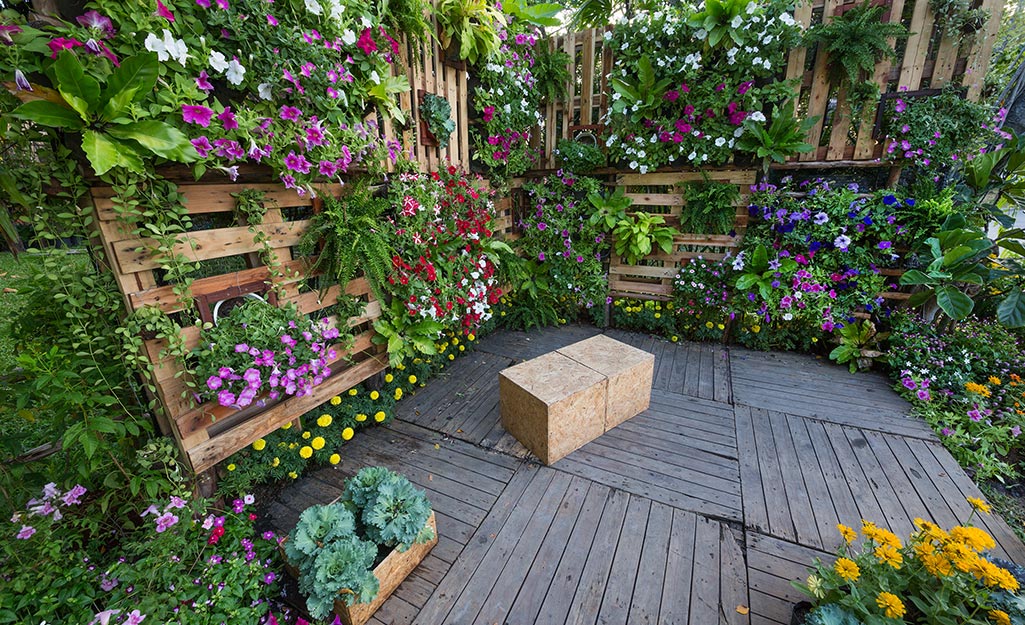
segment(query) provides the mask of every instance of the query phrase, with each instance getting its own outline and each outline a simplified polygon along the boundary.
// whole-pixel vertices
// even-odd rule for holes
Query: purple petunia
[[[116,32],[110,18],[102,15],[95,10],[91,10],[76,18],[77,23],[84,27],[103,33],[105,38],[113,37]]]
[[[287,168],[293,171],[297,171],[303,174],[308,174],[312,165],[303,155],[297,154],[291,150],[284,160],[284,163]]]
[[[201,90],[205,91],[209,91],[213,90],[213,86],[209,80],[209,76],[206,70],[202,70],[195,80],[197,87]]]
[[[922,389],[918,390],[916,394],[919,400],[924,401],[930,401],[931,397],[930,392],[926,389]]]
[[[878,248],[881,250],[886,250],[891,248],[892,246],[892,242],[888,241],[882,241],[878,243]]]
[[[295,107],[285,105],[281,107],[279,115],[282,120],[297,122],[302,118],[302,111]]]
[[[230,407],[236,405],[236,397],[233,393],[226,389],[218,392],[218,402],[221,406]]]
[[[190,141],[199,154],[200,158],[206,158],[213,147],[206,136],[202,136]]]
[[[222,113],[217,116],[217,118],[222,124],[225,130],[231,130],[239,128],[236,118],[230,107],[226,107]]]
[[[27,525],[23,525],[21,529],[16,536],[16,538],[22,540],[26,540],[32,537],[36,532],[35,528]]]
[[[182,105],[183,120],[187,123],[194,123],[203,127],[208,127],[214,112],[211,108],[199,105]]]

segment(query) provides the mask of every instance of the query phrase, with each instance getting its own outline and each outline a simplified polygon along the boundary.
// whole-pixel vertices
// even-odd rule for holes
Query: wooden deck
[[[788,624],[793,602],[803,599],[789,581],[803,578],[813,557],[829,558],[838,543],[837,522],[858,526],[863,517],[905,535],[917,516],[948,526],[968,516],[967,496],[982,496],[925,424],[906,415],[907,406],[879,375],[856,375],[811,356],[768,354],[710,344],[673,344],[649,336],[610,330],[607,334],[656,355],[651,408],[547,468],[541,465],[499,425],[497,375],[503,368],[599,333],[594,327],[573,325],[534,333],[502,332],[482,340],[476,351],[452,363],[441,376],[398,404],[395,422],[360,434],[342,449],[342,464],[305,475],[267,506],[266,514],[280,531],[289,530],[305,507],[337,498],[345,478],[366,465],[384,465],[401,472],[426,491],[437,513],[440,543],[371,621],[374,625],[603,624]],[[1025,547],[1001,519],[987,516],[981,522],[997,539],[999,556],[1025,563]]]

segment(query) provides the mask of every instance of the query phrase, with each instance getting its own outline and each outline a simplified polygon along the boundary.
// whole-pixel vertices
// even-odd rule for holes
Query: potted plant
[[[451,118],[451,105],[445,98],[429,93],[421,92],[420,99],[419,115],[421,140],[424,145],[434,145],[443,150],[448,146],[451,134],[455,131],[456,125]]]
[[[435,516],[423,491],[414,487],[406,478],[383,467],[367,467],[347,481],[344,495],[334,503],[309,507],[301,515],[298,523],[282,544],[287,569],[298,581],[300,591],[307,597],[307,608],[312,618],[325,619],[333,612],[346,625],[364,625],[409,573],[422,561],[437,542]]]

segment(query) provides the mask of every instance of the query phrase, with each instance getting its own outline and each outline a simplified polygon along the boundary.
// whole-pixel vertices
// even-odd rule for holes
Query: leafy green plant
[[[632,198],[625,196],[624,187],[618,187],[610,194],[603,195],[596,191],[588,194],[587,199],[593,208],[588,218],[589,223],[603,228],[607,231],[611,231],[618,223],[626,218],[626,211],[633,203]]]
[[[447,99],[429,93],[424,95],[419,109],[421,117],[425,120],[427,128],[437,141],[440,149],[444,149],[448,146],[450,138],[456,127],[455,123],[451,118],[451,106]]]
[[[613,229],[613,241],[614,252],[623,258],[629,264],[635,264],[649,255],[656,246],[667,254],[671,253],[673,248],[673,237],[680,233],[676,228],[665,225],[665,218],[661,215],[642,212],[637,212],[620,220]]]
[[[362,271],[378,299],[385,300],[385,286],[390,269],[392,252],[388,231],[382,222],[381,216],[391,207],[387,199],[374,197],[370,185],[364,180],[347,185],[347,193],[340,198],[324,197],[323,211],[314,217],[308,230],[300,241],[299,250],[301,254],[310,255],[320,246],[319,253],[310,272],[321,269],[331,282],[322,283],[324,291],[333,283],[344,286],[355,277],[358,271]]]
[[[542,41],[542,45],[535,46],[533,53],[534,63],[531,71],[535,81],[533,88],[541,95],[541,102],[559,102],[567,96],[567,86],[572,78],[569,69],[573,61],[568,54],[561,49],[550,49]]]
[[[744,122],[745,133],[735,142],[738,149],[753,153],[762,160],[763,172],[767,176],[770,162],[782,163],[793,154],[810,152],[814,147],[804,141],[808,132],[819,120],[818,116],[798,120],[794,113],[794,103],[792,99],[782,108],[774,107],[771,117],[771,123],[767,126],[749,117]]]
[[[630,121],[635,123],[650,115],[663,102],[663,97],[673,80],[667,78],[656,81],[655,74],[649,55],[643,54],[637,62],[637,80],[633,82],[621,77],[612,78],[608,83],[620,97],[614,99],[612,108],[617,113],[630,112]]]
[[[749,3],[744,0],[705,0],[702,9],[691,16],[688,22],[692,27],[704,29],[707,33],[707,46],[714,48],[720,44],[727,45],[744,45],[744,39],[740,30],[730,24],[735,18],[743,16],[747,9]]]
[[[103,85],[85,70],[75,54],[65,51],[60,53],[52,68],[55,86],[62,99],[61,104],[44,99],[29,101],[8,114],[12,117],[49,127],[81,132],[83,149],[95,173],[100,176],[116,166],[138,173],[145,172],[143,157],[154,155],[174,161],[191,162],[200,157],[183,132],[167,123],[146,117],[145,110],[135,105],[151,94],[156,84],[159,66],[156,54],[143,53],[124,60]]]
[[[530,4],[528,0],[508,0],[502,4],[503,11],[518,20],[540,27],[559,27],[561,23],[557,16],[564,8],[561,4],[553,3],[544,3]]]
[[[1014,221],[1007,215],[1008,209],[1021,209],[1025,204],[1025,143],[1017,133],[1003,143],[1003,147],[978,154],[964,165],[964,184],[969,188],[976,203],[986,210],[1003,225],[1009,227]]]
[[[873,6],[867,1],[827,22],[814,26],[807,31],[806,40],[807,45],[818,44],[823,52],[829,55],[831,80],[847,89],[847,98],[854,118],[858,119],[864,107],[876,101],[879,95],[879,88],[871,79],[876,63],[886,57],[897,59],[896,52],[888,39],[907,37],[907,29],[898,22],[882,22],[880,18],[885,10],[885,6]]]
[[[829,357],[839,364],[849,364],[850,373],[869,370],[875,360],[885,356],[885,352],[880,349],[881,345],[888,337],[889,333],[878,333],[875,326],[869,319],[864,319],[859,322],[848,324],[837,330],[839,345],[830,352]]]
[[[740,198],[740,191],[736,184],[712,181],[706,175],[704,181],[688,183],[684,191],[685,205],[681,211],[680,230],[684,232],[708,234],[727,234],[734,227],[736,215],[735,203]]]
[[[396,297],[386,309],[386,315],[374,322],[375,334],[373,338],[374,344],[386,344],[389,358],[389,364],[393,367],[401,364],[403,360],[415,358],[420,354],[433,355],[437,353],[436,341],[445,327],[442,323],[423,317],[412,317],[401,300]]]
[[[337,599],[348,605],[359,602],[370,602],[378,594],[379,582],[371,569],[378,552],[375,544],[356,535],[356,521],[352,511],[345,504],[335,503],[311,507],[304,510],[284,546],[287,561],[298,570],[299,590],[308,597],[306,604],[311,616],[323,620],[330,614]]]
[[[742,272],[735,281],[736,288],[742,292],[757,287],[760,295],[764,300],[769,300],[772,294],[773,288],[772,283],[777,272],[786,273],[793,271],[797,264],[792,258],[779,258],[777,267],[770,266],[767,249],[764,244],[759,244],[754,250],[750,257],[746,257],[746,251],[738,254],[737,260],[734,264],[734,268]]]
[[[988,11],[980,7],[974,9],[972,0],[929,0],[929,6],[935,18],[935,24],[947,36],[961,39],[977,32],[984,27],[990,16]]]
[[[585,174],[606,165],[606,158],[604,152],[600,147],[577,140],[569,139],[561,139],[557,145],[557,153],[564,168],[574,173]]]
[[[506,19],[501,10],[488,0],[440,0],[437,6],[436,13],[442,46],[447,49],[455,42],[458,43],[458,52],[459,58],[466,60],[475,65],[479,59],[485,59],[499,50],[501,43],[498,32],[506,23]]]
[[[433,529],[427,525],[432,510],[424,491],[413,486],[407,478],[383,467],[367,467],[348,480],[343,500],[355,511],[361,530],[368,539],[378,544],[404,551],[414,544],[422,544],[434,539]]]

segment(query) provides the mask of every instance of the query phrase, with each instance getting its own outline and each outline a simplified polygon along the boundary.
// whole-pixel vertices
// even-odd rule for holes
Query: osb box
[[[551,464],[602,434],[604,430],[606,383],[605,376],[557,352],[552,352],[501,371],[499,376],[501,421],[504,428],[546,464]]]
[[[603,335],[598,335],[563,348],[556,351],[608,377],[604,428],[607,431],[649,408],[654,366],[654,355]]]

